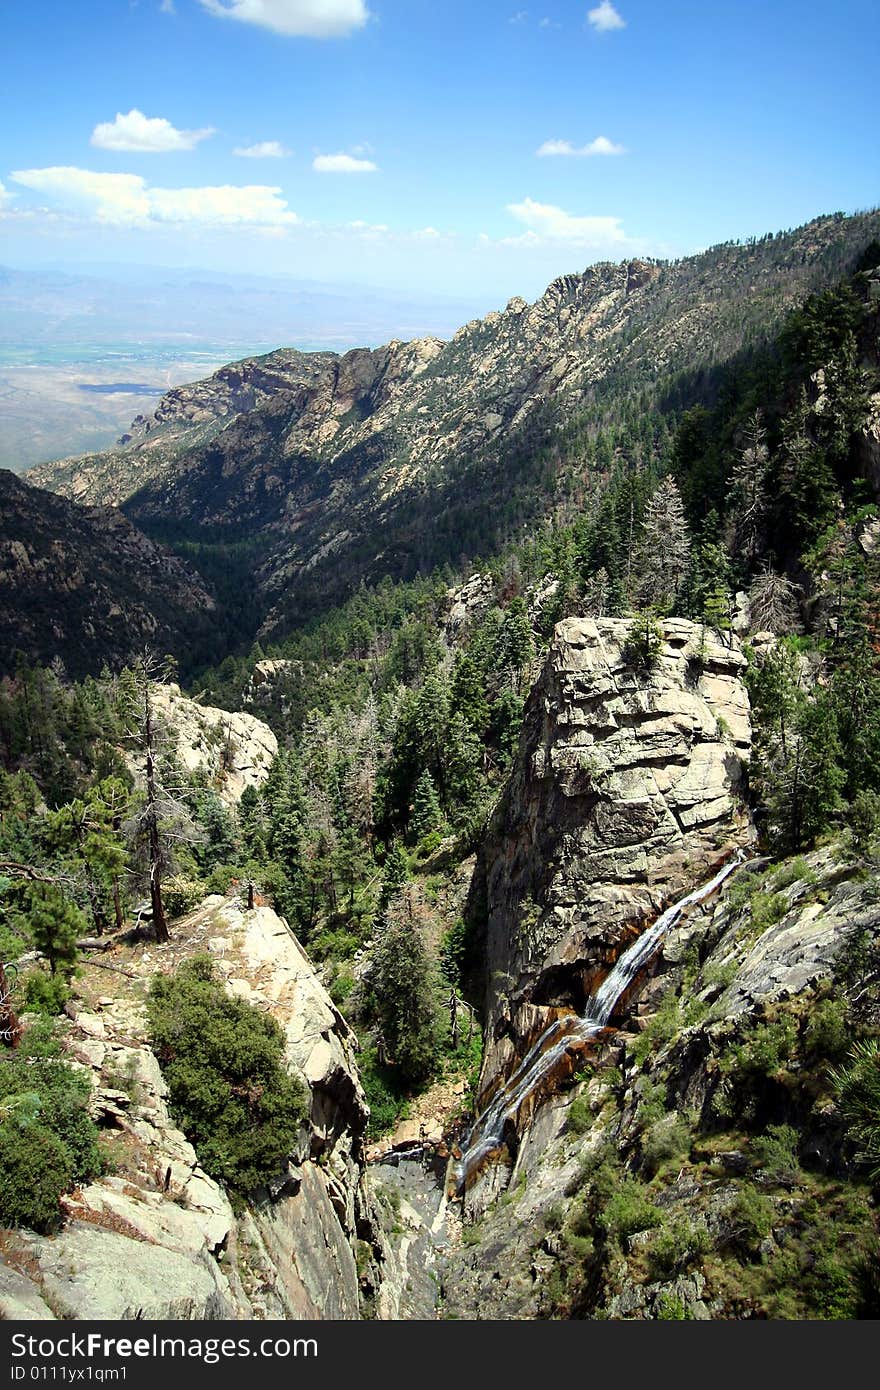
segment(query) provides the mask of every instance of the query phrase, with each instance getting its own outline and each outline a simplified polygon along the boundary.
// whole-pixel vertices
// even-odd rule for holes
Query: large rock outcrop
[[[228,806],[237,804],[246,788],[259,786],[266,780],[272,762],[278,751],[277,738],[269,727],[250,713],[228,711],[204,705],[185,696],[175,683],[153,686],[154,710],[171,732],[177,760],[189,772],[207,773],[211,787]]]
[[[487,918],[488,1036],[482,1083],[489,1085],[547,1018],[547,1006],[570,1005],[580,1009],[598,975],[636,928],[706,877],[722,859],[750,838],[750,821],[742,799],[744,767],[751,746],[748,697],[741,678],[746,661],[735,637],[722,641],[698,625],[677,618],[662,624],[663,646],[652,670],[637,670],[627,657],[629,623],[620,620],[572,618],[558,624],[545,667],[527,703],[521,744],[508,789],[490,827],[475,885],[475,897],[484,893]]]
[[[172,941],[163,947],[134,947],[122,968],[143,981],[195,953],[209,952],[230,991],[269,1011],[285,1031],[287,1065],[310,1088],[311,1113],[286,1170],[266,1193],[236,1217],[222,1188],[200,1167],[195,1150],[169,1117],[164,1079],[147,1042],[142,989],[121,975],[85,968],[67,1039],[68,1055],[92,1077],[94,1115],[111,1136],[115,1171],[63,1198],[66,1218],[58,1234],[46,1237],[23,1231],[4,1232],[0,1260],[0,1316],[127,1319],[355,1319],[361,1315],[362,1290],[369,1284],[377,1313],[383,1315],[382,1268],[386,1253],[364,1169],[363,1137],[369,1112],[357,1072],[353,1036],[286,923],[267,907],[248,912],[236,902],[214,897],[174,929]]]

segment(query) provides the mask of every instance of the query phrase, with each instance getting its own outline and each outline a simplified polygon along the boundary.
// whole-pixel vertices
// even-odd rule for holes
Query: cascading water
[[[684,911],[710,897],[746,857],[739,851],[713,878],[672,905],[623,953],[602,983],[589,998],[583,1015],[558,1018],[544,1031],[474,1124],[456,1170],[457,1185],[460,1191],[480,1161],[501,1144],[505,1123],[516,1115],[523,1103],[554,1070],[567,1051],[587,1043],[605,1029],[618,1002],[657,949],[664,936],[678,921]]]

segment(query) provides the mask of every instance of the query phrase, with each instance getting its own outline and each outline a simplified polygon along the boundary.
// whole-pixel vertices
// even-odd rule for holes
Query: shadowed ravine
[[[510,1077],[495,1094],[470,1131],[455,1171],[457,1190],[463,1191],[472,1175],[487,1156],[501,1145],[506,1124],[517,1115],[524,1102],[550,1078],[566,1053],[583,1047],[607,1028],[616,1006],[659,947],[664,937],[689,907],[702,903],[714,893],[746,857],[740,850],[707,882],[668,907],[646,931],[623,953],[607,976],[589,998],[583,1014],[558,1017],[543,1032]]]

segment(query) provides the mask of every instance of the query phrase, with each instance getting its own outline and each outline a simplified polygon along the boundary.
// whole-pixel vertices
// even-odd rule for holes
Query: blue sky
[[[4,8],[4,81],[0,104],[0,261],[17,266],[106,262],[242,270],[470,297],[487,308],[516,292],[533,298],[556,273],[634,254],[683,255],[721,240],[796,225],[823,211],[864,209],[879,202],[874,72],[878,55],[876,0],[737,0],[540,0],[537,5],[480,0],[7,0]]]

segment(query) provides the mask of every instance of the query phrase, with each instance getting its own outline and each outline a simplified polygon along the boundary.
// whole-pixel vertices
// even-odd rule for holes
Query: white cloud
[[[524,25],[528,19],[528,12],[523,10],[517,12],[509,18],[509,24],[516,26]]]
[[[290,156],[292,152],[275,139],[256,143],[250,146],[238,147],[233,150],[234,155],[245,158],[285,158]]]
[[[588,12],[587,19],[590,25],[598,32],[603,33],[621,29],[626,27],[626,22],[609,0],[601,0],[600,4]]]
[[[68,166],[54,166],[46,168],[16,171],[11,176],[14,181],[32,190],[46,194],[79,210],[86,208],[99,222],[120,225],[146,222],[149,218],[150,209],[145,190],[145,180],[136,174],[100,173]]]
[[[517,239],[520,243],[535,244],[541,240],[561,240],[589,245],[596,248],[610,246],[628,241],[619,218],[607,216],[574,216],[557,206],[539,203],[528,197],[520,203],[508,205],[507,211],[528,229],[526,233]]]
[[[377,172],[379,167],[372,160],[359,158],[343,153],[329,155],[318,155],[314,158],[312,167],[317,172],[322,173],[345,174],[357,174]]]
[[[625,154],[625,147],[614,143],[606,137],[600,135],[584,146],[576,147],[566,140],[553,140],[545,141],[535,153],[540,157],[572,157],[613,156]]]
[[[43,193],[76,211],[85,212],[102,224],[145,227],[168,223],[185,223],[209,226],[247,225],[258,228],[287,226],[299,222],[298,217],[287,205],[280,188],[255,185],[245,186],[209,186],[174,189],[152,187],[139,175],[99,173],[71,166],[17,171],[11,175],[13,180],[30,189]]]
[[[251,224],[265,227],[295,224],[299,220],[282,197],[280,188],[256,185],[244,186],[223,185],[173,189],[154,188],[147,191],[154,220],[165,222],[198,222],[214,225]]]
[[[160,8],[160,12],[168,14],[175,14],[176,10],[174,0],[161,0]]]
[[[201,0],[202,6],[215,17],[231,19],[256,25],[284,35],[317,38],[333,38],[344,37],[365,25],[371,16],[363,0]]]
[[[95,147],[114,151],[158,153],[191,150],[200,142],[215,133],[212,127],[198,130],[177,130],[165,117],[148,118],[139,110],[134,108],[126,114],[117,113],[113,122],[98,123],[93,130],[90,143]]]

